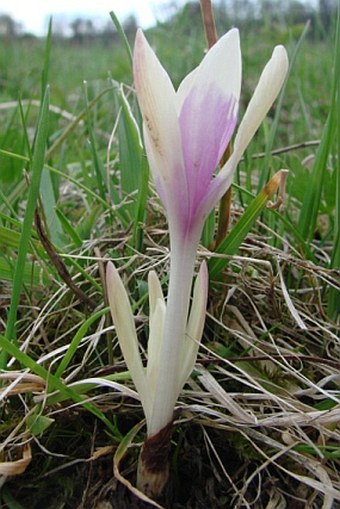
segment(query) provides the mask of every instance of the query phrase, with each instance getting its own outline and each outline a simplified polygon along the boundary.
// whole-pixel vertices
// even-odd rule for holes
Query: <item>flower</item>
[[[206,263],[202,263],[195,285],[190,313],[189,308],[194,267],[198,245],[205,219],[230,186],[233,172],[243,153],[281,89],[288,67],[287,53],[282,46],[277,46],[263,72],[237,132],[231,157],[215,176],[215,170],[229,142],[237,124],[241,84],[241,55],[238,29],[232,29],[209,50],[198,67],[187,76],[176,92],[169,77],[146,40],[141,30],[137,31],[133,61],[134,78],[137,96],[143,119],[143,129],[146,151],[156,187],[164,206],[169,224],[170,246],[170,274],[167,301],[164,299],[158,278],[154,272],[149,273],[150,333],[148,345],[148,363],[145,371],[140,355],[133,318],[127,295],[118,273],[110,262],[107,269],[107,287],[112,316],[123,354],[140,397],[146,417],[148,437],[155,436],[172,421],[174,407],[180,392],[194,365],[203,329],[208,289],[208,277]]]
[[[136,92],[143,119],[144,139],[148,158],[156,187],[165,208],[169,223],[171,240],[195,239],[199,238],[206,217],[231,184],[232,174],[244,151],[272,104],[281,88],[288,69],[288,59],[284,46],[277,46],[265,68],[236,135],[233,155],[215,177],[215,170],[231,138],[237,122],[241,85],[241,55],[238,29],[234,28],[224,35],[206,54],[198,67],[184,78],[176,92],[168,75],[160,63],[141,30],[137,32],[134,51],[133,67]]]

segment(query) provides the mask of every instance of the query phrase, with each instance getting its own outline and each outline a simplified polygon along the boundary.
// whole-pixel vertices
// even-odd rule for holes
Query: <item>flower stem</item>
[[[148,424],[148,437],[152,437],[165,427],[173,418],[174,407],[181,388],[178,381],[179,377],[181,358],[180,360],[182,342],[186,331],[193,275],[198,240],[176,240],[172,242],[169,287],[166,312],[160,356],[157,389],[154,400],[151,418]]]
[[[215,243],[213,247],[214,251],[218,247],[227,235],[231,212],[231,198],[232,190],[231,185],[220,201],[219,208],[218,224],[217,228],[216,237]],[[222,167],[230,157],[232,153],[232,145],[231,141],[230,141],[223,155],[219,166]]]

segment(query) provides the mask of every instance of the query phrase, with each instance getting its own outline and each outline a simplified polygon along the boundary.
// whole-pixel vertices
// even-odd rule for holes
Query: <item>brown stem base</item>
[[[170,472],[169,458],[171,434],[172,430],[172,421],[156,434],[145,439],[139,458],[137,474],[137,485],[138,489],[151,498],[156,499],[160,498],[168,481]]]

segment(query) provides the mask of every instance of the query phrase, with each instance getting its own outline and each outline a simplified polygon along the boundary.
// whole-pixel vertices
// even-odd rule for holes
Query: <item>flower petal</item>
[[[149,301],[149,335],[147,352],[148,350],[147,374],[148,384],[151,395],[151,400],[153,401],[156,388],[156,383],[158,375],[160,351],[163,337],[163,333],[164,321],[166,309],[166,305],[159,279],[155,271],[151,270],[148,275]]]
[[[218,40],[215,45],[211,47],[204,57],[199,66],[186,76],[180,85],[177,92],[177,108],[180,113],[182,106],[192,87],[199,83],[206,86],[208,90],[213,82],[215,86],[222,91],[226,97],[234,96],[238,102],[240,96],[242,73],[241,51],[240,48],[239,31],[234,27]],[[206,95],[203,99],[208,107],[208,100]]]
[[[253,95],[249,103],[238,130],[234,143],[234,151],[229,159],[218,174],[211,182],[199,215],[205,218],[230,186],[232,181],[234,171],[245,150],[280,92],[282,86],[288,70],[288,57],[285,48],[282,46],[275,47],[271,58],[265,66]]]
[[[194,218],[197,207],[205,194],[213,173],[221,158],[235,128],[241,84],[241,55],[238,30],[233,29],[220,39],[209,51],[202,61],[198,68],[185,79],[178,90],[179,119],[185,168],[190,194],[190,208],[189,217]]]
[[[170,209],[176,211],[176,205],[170,197],[175,195],[178,189],[182,204],[187,198],[187,187],[184,169],[179,128],[176,107],[176,94],[170,79],[157,57],[149,45],[141,30],[138,29],[135,42],[133,62],[134,79],[138,101],[144,121],[144,136],[148,158],[155,183],[168,214]]]
[[[182,146],[185,168],[190,194],[190,208],[188,212],[188,228],[190,228],[190,220],[195,218],[197,209],[202,199],[206,193],[213,174],[233,134],[237,119],[235,108],[236,103],[233,97],[226,98],[212,83],[209,91],[207,90],[204,102],[199,89],[194,87],[184,102],[179,119],[182,136]],[[210,106],[206,107],[208,100]]]
[[[157,300],[159,299],[165,302],[161,285],[158,277],[155,271],[151,270],[148,275],[149,302],[150,313],[150,317],[153,314],[156,306]]]
[[[274,50],[271,58],[266,65],[261,75],[260,79],[248,106],[237,133],[234,144],[234,151],[237,155],[240,158],[262,122],[279,93],[281,89],[288,70],[288,58],[286,50],[283,46],[276,46]]]
[[[106,272],[107,293],[111,312],[117,335],[122,352],[133,381],[140,396],[145,414],[147,418],[150,416],[151,408],[151,399],[147,385],[147,381],[140,354],[134,321],[128,297],[121,279],[113,263],[108,262]]]
[[[156,391],[160,365],[160,353],[162,344],[164,324],[166,309],[165,301],[161,299],[157,299],[152,315],[150,315],[149,326],[148,353],[147,372],[147,376],[150,399],[151,399],[151,404],[153,404],[155,393]]]
[[[196,360],[200,342],[201,340],[205,321],[208,292],[208,275],[207,264],[203,260],[194,286],[193,299],[188,322],[186,334],[183,340],[182,349],[182,357],[183,361],[178,378],[179,382],[179,392],[190,375],[194,367]]]

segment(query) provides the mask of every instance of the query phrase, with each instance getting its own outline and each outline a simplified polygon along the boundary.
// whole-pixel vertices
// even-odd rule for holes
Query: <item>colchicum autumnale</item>
[[[186,76],[176,92],[169,77],[149,45],[141,30],[137,32],[134,50],[133,68],[136,93],[143,119],[144,142],[154,182],[165,210],[169,226],[170,246],[170,270],[168,296],[165,301],[156,273],[151,271],[149,275],[150,324],[147,367],[143,368],[134,321],[127,294],[116,269],[110,261],[107,268],[107,289],[114,325],[126,363],[141,400],[147,423],[147,438],[141,454],[138,483],[141,489],[155,497],[162,491],[168,474],[167,467],[150,463],[146,450],[150,442],[154,448],[158,436],[163,441],[164,430],[171,428],[175,404],[182,388],[194,366],[204,325],[208,285],[207,264],[202,263],[194,287],[192,304],[189,314],[189,307],[196,254],[205,219],[230,186],[234,171],[245,150],[281,89],[288,69],[288,59],[284,47],[276,46],[262,73],[258,84],[237,131],[234,141],[234,148],[230,158],[216,175],[216,169],[236,127],[241,89],[241,55],[238,29],[231,29],[206,54],[198,67]]]

